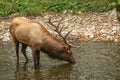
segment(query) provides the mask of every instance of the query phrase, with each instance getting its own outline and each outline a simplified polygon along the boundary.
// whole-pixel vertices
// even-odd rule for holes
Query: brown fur
[[[31,47],[33,55],[34,62],[35,66],[37,64],[39,64],[39,52],[42,51],[46,53],[49,57],[54,58],[61,60],[70,61],[68,62],[74,63],[75,61],[72,55],[72,52],[70,51],[70,47],[66,44],[63,43],[55,37],[40,23],[39,22],[30,20],[24,17],[16,17],[18,18],[14,18],[10,23],[10,32],[12,36],[17,49],[16,51],[17,57],[19,57],[18,52],[19,47],[18,47],[20,42],[21,43],[23,48],[25,45],[25,49],[21,50],[25,56],[27,60],[26,51],[25,53],[26,47],[27,46]],[[19,58],[18,59],[19,61]]]

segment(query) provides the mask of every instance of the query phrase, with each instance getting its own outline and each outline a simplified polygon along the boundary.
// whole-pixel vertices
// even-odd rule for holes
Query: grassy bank
[[[39,15],[44,12],[62,12],[67,9],[73,10],[74,14],[75,13],[79,11],[83,11],[86,12],[90,11],[101,12],[107,11],[115,7],[113,5],[112,7],[113,0],[0,0],[0,16],[5,16],[13,14],[20,16],[21,15],[27,15],[25,16],[34,15]]]

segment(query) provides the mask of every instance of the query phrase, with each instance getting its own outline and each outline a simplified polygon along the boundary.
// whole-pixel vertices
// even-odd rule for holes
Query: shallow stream
[[[76,62],[75,64],[70,64],[66,62],[63,62],[56,60],[51,59],[48,57],[43,53],[41,53],[41,58],[40,63],[41,61],[41,65],[40,69],[36,70],[34,69],[31,51],[30,49],[27,49],[27,54],[29,58],[29,62],[27,63],[26,64],[25,59],[22,54],[21,52],[20,55],[20,60],[19,64],[17,63],[16,58],[14,47],[13,43],[0,43],[0,80],[120,80],[120,43],[106,42],[87,42],[79,49],[73,49],[73,52]]]

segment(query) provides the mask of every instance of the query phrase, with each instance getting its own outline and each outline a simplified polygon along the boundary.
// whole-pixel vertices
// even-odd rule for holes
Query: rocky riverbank
[[[69,30],[73,29],[73,30],[70,35],[76,39],[82,41],[109,41],[120,42],[120,27],[115,10],[112,10],[112,11],[101,13],[87,13],[79,12],[75,15],[70,11],[65,11],[61,14],[44,14],[40,16],[34,17],[29,17],[27,18],[31,18],[41,22],[41,23],[45,25],[46,28],[48,28],[50,32],[54,32],[53,31],[48,23],[47,23],[50,17],[52,18],[52,22],[54,22],[54,24],[57,24],[60,19],[64,16],[66,17],[62,20],[62,21],[60,25],[61,27],[64,26],[65,28],[66,29],[62,32],[64,36]],[[9,27],[7,23],[12,19],[1,19],[0,22],[0,40],[3,41],[10,41],[11,39],[11,35],[9,33]]]

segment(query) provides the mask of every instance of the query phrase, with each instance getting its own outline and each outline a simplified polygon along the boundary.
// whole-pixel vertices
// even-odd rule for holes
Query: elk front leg
[[[34,63],[35,68],[39,68],[39,64],[40,56],[40,51],[33,49],[32,50],[32,51]]]
[[[28,56],[27,58],[26,51],[27,45],[26,45],[22,43],[22,46],[21,51],[26,59],[27,62],[28,60]]]

